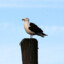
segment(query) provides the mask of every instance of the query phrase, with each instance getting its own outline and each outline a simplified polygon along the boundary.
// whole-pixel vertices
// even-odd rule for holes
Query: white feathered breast
[[[35,35],[33,34],[35,33],[30,30],[29,29],[30,25],[28,21],[25,21],[24,23],[24,27],[26,32],[31,35]]]

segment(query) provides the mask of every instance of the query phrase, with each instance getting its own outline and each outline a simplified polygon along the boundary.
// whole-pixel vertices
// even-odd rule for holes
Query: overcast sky
[[[38,47],[39,47],[38,60],[39,64],[64,64],[64,0],[0,0],[0,64],[22,64],[21,57],[21,52],[19,44],[22,39],[26,38],[30,38],[30,36],[25,32],[24,27],[24,22],[21,21],[22,18],[28,17],[30,20],[30,22],[32,22],[36,24],[42,29],[43,29],[44,33],[48,34],[48,36],[44,38],[38,36],[34,36],[32,37],[37,39],[39,44]]]

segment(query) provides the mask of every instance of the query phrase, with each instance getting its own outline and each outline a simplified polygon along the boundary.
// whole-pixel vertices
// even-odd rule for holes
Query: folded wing
[[[38,26],[33,23],[30,23],[30,25],[29,29],[35,33],[36,34],[44,32],[38,27]]]

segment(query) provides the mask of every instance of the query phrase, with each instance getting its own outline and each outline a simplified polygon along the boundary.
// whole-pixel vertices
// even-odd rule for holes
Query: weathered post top
[[[27,38],[23,39],[20,43],[22,56],[22,60],[23,64],[38,64],[38,41],[36,39],[32,38]]]

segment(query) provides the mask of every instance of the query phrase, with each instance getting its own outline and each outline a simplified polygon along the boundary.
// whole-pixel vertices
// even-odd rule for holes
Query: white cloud
[[[10,23],[10,22],[0,22],[0,38],[6,38],[7,35],[7,38],[10,37],[11,39],[10,40],[12,39],[12,35],[15,38],[15,37],[20,37],[20,38],[22,37],[22,33],[24,33],[25,32],[24,27],[22,25],[18,25],[13,23],[12,22]],[[26,36],[26,33],[23,35],[23,37]],[[4,40],[2,42],[4,42]],[[22,29],[22,30],[21,29]],[[14,35],[14,36],[13,35]],[[3,36],[4,36],[4,37]],[[2,40],[2,39],[1,40]],[[8,41],[8,40],[7,41]]]
[[[8,28],[9,24],[6,22],[2,23],[0,23],[0,31],[6,30]]]
[[[57,35],[58,33],[59,35],[64,34],[64,26],[41,26],[41,27],[45,31],[45,33],[49,34],[49,35]],[[60,34],[59,34],[60,33]]]
[[[0,22],[0,32],[7,32],[5,31],[10,32],[14,32],[16,30],[14,29],[18,27],[14,27],[16,26],[12,23],[6,22]]]
[[[8,22],[0,22],[0,31],[3,30],[1,31],[9,30],[13,30],[13,32],[16,27],[17,29],[17,26],[12,23]]]
[[[8,0],[10,1],[6,0],[3,0],[0,4],[0,8],[5,8],[3,7],[8,8],[6,7],[11,8],[9,7],[14,8],[64,8],[63,4],[64,0],[34,0],[36,1],[32,0]]]
[[[0,0],[1,1],[64,1],[64,0]]]
[[[58,5],[60,4],[56,5],[58,4],[45,4],[47,5],[43,4],[0,4],[0,8],[64,8],[64,6],[62,5]]]

